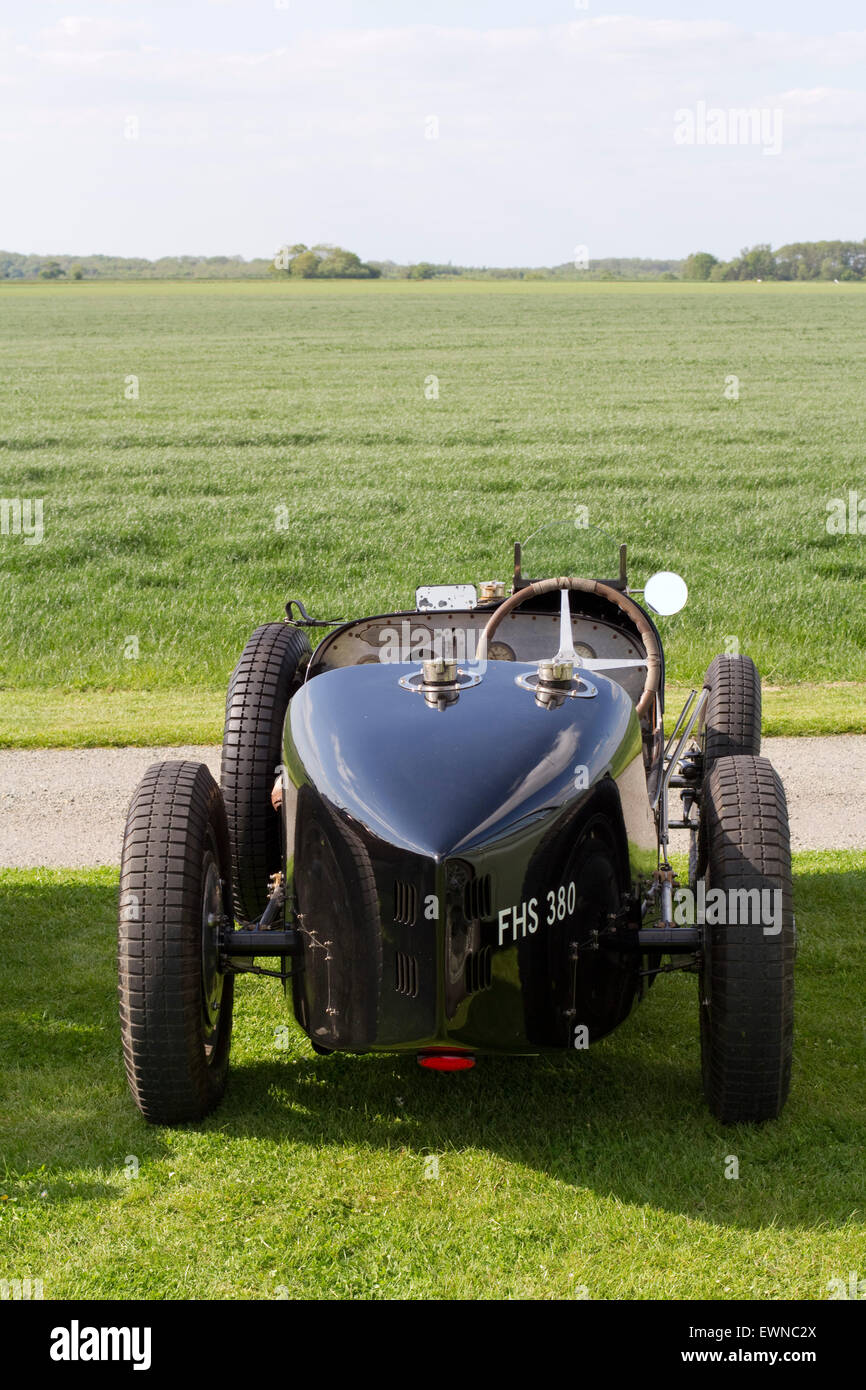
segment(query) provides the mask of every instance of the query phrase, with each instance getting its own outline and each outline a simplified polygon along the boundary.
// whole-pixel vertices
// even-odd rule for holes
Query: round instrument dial
[[[585,643],[580,642],[575,644],[575,651],[578,656],[585,659],[592,659],[596,657],[596,652],[592,647]]]
[[[489,644],[488,653],[488,659],[494,660],[515,661],[515,653],[506,643],[495,641]]]

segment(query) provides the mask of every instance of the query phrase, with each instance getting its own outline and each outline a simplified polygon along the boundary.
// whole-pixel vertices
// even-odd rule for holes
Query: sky
[[[313,5],[295,0],[155,0],[0,2],[0,247],[12,251],[157,257],[178,254],[270,256],[284,244],[338,242],[365,258],[495,265],[549,265],[587,256],[680,257],[700,248],[728,258],[748,244],[866,236],[866,4],[835,0],[820,5],[772,0],[625,0],[496,0],[413,0]],[[731,111],[757,112],[743,124]]]

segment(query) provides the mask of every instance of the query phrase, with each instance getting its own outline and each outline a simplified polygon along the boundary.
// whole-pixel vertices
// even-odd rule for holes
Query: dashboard
[[[459,663],[474,660],[480,637],[493,609],[484,609],[430,613],[417,612],[362,619],[338,629],[320,644],[309,666],[308,680],[323,671],[347,666],[393,662],[415,662],[441,655],[454,657]],[[488,660],[535,662],[555,654],[559,646],[559,613],[536,613],[518,608],[503,619],[488,651]],[[638,640],[619,626],[576,614],[571,621],[576,652],[581,657],[640,659],[646,655]],[[643,668],[633,667],[604,673],[626,690],[635,704],[642,693],[646,674]]]

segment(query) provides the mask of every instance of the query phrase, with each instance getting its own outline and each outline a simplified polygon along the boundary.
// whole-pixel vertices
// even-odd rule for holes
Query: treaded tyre
[[[302,682],[311,651],[306,633],[284,622],[266,624],[256,629],[246,644],[233,673],[228,689],[221,769],[221,784],[226,810],[232,854],[233,905],[236,916],[243,921],[257,921],[266,907],[269,876],[283,868],[282,820],[271,804],[271,793],[282,754],[282,733],[289,701]]]
[[[761,750],[761,684],[758,669],[750,657],[719,655],[711,662],[704,679],[704,686],[711,690],[703,716],[703,748],[705,769],[718,758],[724,756],[759,755]]]
[[[233,976],[219,970],[219,922],[227,907],[230,857],[226,818],[220,790],[205,764],[183,761],[155,763],[147,770],[133,797],[126,822],[121,869],[118,966],[121,1033],[128,1082],[139,1110],[151,1123],[174,1124],[200,1120],[219,1102],[226,1087],[233,1009]]]
[[[704,800],[707,858],[705,887],[725,892],[727,925],[707,925],[700,978],[700,1012],[703,1085],[711,1111],[722,1123],[761,1122],[779,1116],[788,1095],[792,1059],[795,939],[788,816],[782,781],[767,759],[758,757],[718,758],[709,771]],[[778,891],[780,898],[767,900],[767,906],[781,908],[777,918],[768,923],[752,902],[747,912],[741,895],[734,911],[733,890]]]

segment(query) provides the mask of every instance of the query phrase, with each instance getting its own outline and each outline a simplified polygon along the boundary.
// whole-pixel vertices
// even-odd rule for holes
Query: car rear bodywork
[[[593,947],[593,936],[655,866],[657,834],[648,799],[641,727],[628,692],[616,681],[595,673],[581,697],[543,703],[518,681],[536,669],[534,664],[492,660],[446,703],[408,686],[418,666],[394,662],[321,670],[292,698],[284,734],[284,807],[301,952],[292,981],[296,1016],[314,1043],[325,1050],[421,1050],[434,1046],[517,1053],[571,1045],[576,1028],[586,1027],[589,1040],[610,1030],[628,1013],[638,986],[641,957]],[[575,868],[575,847],[583,844],[583,858]]]

